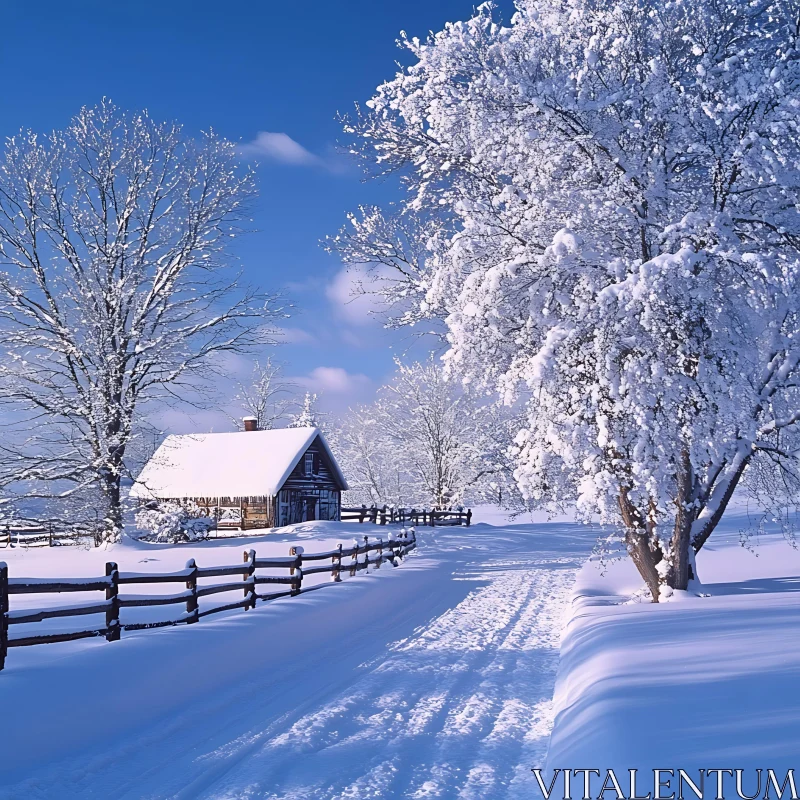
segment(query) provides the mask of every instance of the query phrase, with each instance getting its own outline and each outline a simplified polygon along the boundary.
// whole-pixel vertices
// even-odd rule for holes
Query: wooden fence
[[[184,570],[168,573],[120,573],[117,563],[107,562],[104,576],[96,578],[10,578],[7,564],[0,561],[0,671],[4,668],[8,648],[46,644],[103,636],[108,641],[118,640],[122,630],[131,631],[195,623],[207,616],[229,610],[254,608],[258,600],[267,601],[315,590],[331,584],[324,583],[303,588],[303,578],[314,574],[329,573],[334,583],[341,581],[342,574],[354,575],[371,566],[378,568],[386,560],[395,564],[416,546],[416,535],[411,531],[385,541],[365,536],[363,546],[356,542],[348,549],[339,544],[335,550],[321,553],[305,553],[301,546],[291,547],[289,557],[258,558],[255,550],[244,551],[243,564],[215,567],[199,567],[193,558],[188,561]],[[104,599],[84,604],[35,610],[10,610],[11,595],[96,591],[104,593]],[[9,632],[15,625],[35,623],[54,618],[83,616],[104,613],[106,622],[100,627],[67,632],[10,638]],[[178,618],[154,622],[124,623],[120,621],[120,609],[184,604],[186,609]],[[120,592],[121,587],[140,584],[156,584],[177,583],[185,585],[185,590],[175,595],[127,595]],[[201,610],[199,599],[217,594],[241,590],[242,600]],[[198,586],[198,579],[234,576],[242,576],[235,582]],[[279,569],[289,571],[287,576],[256,575],[260,569]],[[276,591],[258,592],[259,587],[286,587]],[[325,561],[332,563],[308,567],[304,564]]]
[[[12,525],[8,524],[0,526],[0,547],[7,548],[17,546],[33,547],[38,546],[70,545],[78,543],[88,542],[98,547],[101,542],[100,537],[91,531],[78,529],[60,531],[52,522],[44,525]]]
[[[400,508],[385,506],[381,508],[375,506],[369,507],[362,505],[361,507],[341,508],[341,521],[357,521],[361,523],[367,522],[380,525],[393,524],[412,524],[418,526],[440,526],[471,525],[472,509],[446,510],[423,510]]]

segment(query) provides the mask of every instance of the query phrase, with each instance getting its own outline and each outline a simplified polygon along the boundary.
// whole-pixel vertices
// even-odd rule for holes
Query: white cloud
[[[283,132],[269,132],[263,131],[258,133],[253,141],[240,146],[240,152],[249,157],[265,157],[278,162],[291,165],[304,166],[317,165],[321,163],[321,159]]]
[[[320,406],[323,411],[343,411],[349,406],[368,400],[372,396],[374,389],[372,380],[364,374],[347,372],[344,368],[320,366],[312,370],[308,375],[290,378],[293,382],[319,395]]]
[[[365,375],[348,373],[345,369],[338,367],[326,367],[322,366],[316,368],[306,377],[302,379],[309,388],[321,392],[339,394],[349,394],[360,390],[371,385],[371,380]]]
[[[333,306],[337,316],[353,325],[366,325],[376,321],[374,312],[379,308],[374,296],[359,293],[360,284],[368,279],[364,271],[356,268],[346,268],[339,271],[325,289],[326,296]]]
[[[152,415],[149,421],[157,428],[169,434],[186,434],[231,431],[232,427],[231,421],[226,414],[220,411],[196,409],[189,407],[163,409],[158,413]]]

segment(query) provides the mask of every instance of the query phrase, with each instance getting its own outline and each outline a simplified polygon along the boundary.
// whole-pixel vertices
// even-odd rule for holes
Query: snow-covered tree
[[[334,447],[351,484],[350,501],[366,503],[446,507],[469,500],[502,495],[501,484],[508,487],[511,474],[508,452],[512,443],[507,434],[509,416],[490,404],[476,401],[457,382],[447,381],[441,368],[432,357],[424,362],[398,363],[394,378],[379,389],[374,403],[350,411],[334,428],[331,436]],[[514,503],[514,490],[506,492],[506,503]]]
[[[328,437],[332,448],[347,478],[349,486],[343,501],[343,505],[392,505],[398,507],[408,507],[417,502],[424,505],[425,499],[416,496],[415,486],[410,476],[406,473],[401,448],[390,437],[382,424],[382,416],[374,404],[350,409],[333,423]]]
[[[307,391],[305,394],[302,407],[298,414],[294,415],[288,427],[292,428],[309,427],[319,427],[318,422],[318,414],[315,409],[315,405],[317,400],[317,395]]]
[[[463,398],[454,395],[454,387],[446,381],[441,369],[431,359],[424,363],[403,364],[398,362],[395,377],[380,391],[376,407],[376,415],[387,436],[401,456],[409,474],[422,491],[430,504],[442,508],[460,500],[468,478],[467,473],[471,416],[464,406]]]
[[[257,430],[269,430],[275,427],[281,420],[285,420],[291,409],[296,403],[293,392],[296,387],[283,379],[281,365],[274,362],[269,356],[264,363],[255,361],[249,380],[238,382],[233,401],[244,414],[255,419]],[[242,427],[242,415],[230,417],[236,426]]]
[[[581,515],[620,525],[629,552],[654,598],[688,586],[692,557],[711,536],[748,465],[767,459],[790,480],[797,449],[793,429],[800,417],[799,334],[800,202],[800,19],[796,3],[783,0],[744,4],[738,0],[610,0],[521,0],[509,26],[497,23],[491,3],[482,5],[468,22],[452,24],[426,41],[404,40],[416,63],[383,85],[348,129],[363,141],[362,156],[383,172],[400,172],[407,192],[398,212],[438,221],[442,235],[429,237],[427,257],[403,277],[421,313],[447,320],[450,373],[474,385],[492,387],[511,402],[522,386],[529,395],[527,423],[519,430],[517,479],[526,496],[536,501],[572,497]],[[365,246],[365,233],[352,225],[339,246],[355,253]]]
[[[186,137],[177,124],[155,122],[145,112],[127,114],[105,101],[95,108],[84,108],[65,129],[43,136],[25,131],[7,141],[0,174],[0,395],[18,434],[15,440],[4,436],[0,484],[34,496],[91,494],[92,513],[99,513],[106,538],[114,540],[122,529],[121,480],[126,473],[126,454],[146,403],[198,393],[198,383],[215,371],[215,354],[243,351],[264,340],[269,298],[237,286],[237,276],[227,274],[227,245],[238,232],[254,190],[252,173],[238,166],[235,145],[210,132],[195,140]]]

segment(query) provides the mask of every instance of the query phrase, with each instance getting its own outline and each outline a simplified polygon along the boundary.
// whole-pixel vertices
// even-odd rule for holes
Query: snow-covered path
[[[513,525],[502,528],[479,525],[469,529],[423,531],[420,552],[398,570],[385,571],[283,606],[273,604],[272,622],[294,625],[295,637],[312,639],[301,660],[289,658],[281,667],[248,673],[245,680],[224,683],[191,709],[154,722],[136,734],[93,746],[88,752],[42,765],[0,790],[0,797],[209,798],[367,798],[372,797],[519,798],[532,796],[531,767],[543,765],[550,725],[550,705],[557,666],[561,622],[576,570],[591,548],[591,534],[572,525]],[[306,629],[305,620],[334,615],[338,624]],[[255,625],[257,612],[248,615],[248,626]],[[389,596],[388,608],[378,602]]]

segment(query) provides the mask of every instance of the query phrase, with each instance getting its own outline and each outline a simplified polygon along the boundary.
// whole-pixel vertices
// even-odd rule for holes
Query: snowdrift
[[[698,556],[698,571],[708,596],[657,605],[624,602],[641,583],[630,561],[614,562],[604,571],[595,559],[581,569],[573,593],[571,618],[566,629],[555,697],[556,715],[547,762],[548,769],[587,767],[618,770],[667,768],[693,770],[716,768],[795,768],[800,744],[800,635],[800,553],[776,531],[741,546],[738,533],[750,527],[750,520],[732,515]]]

